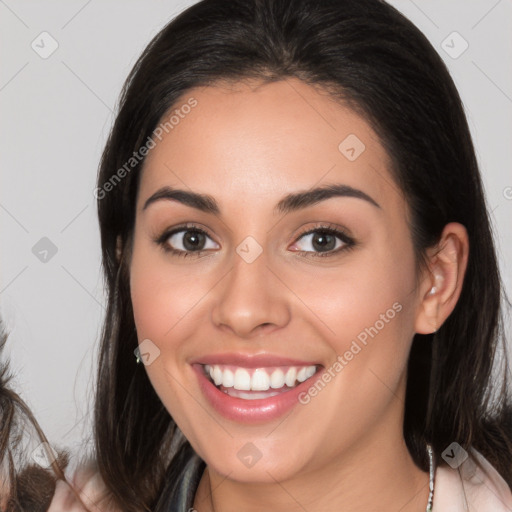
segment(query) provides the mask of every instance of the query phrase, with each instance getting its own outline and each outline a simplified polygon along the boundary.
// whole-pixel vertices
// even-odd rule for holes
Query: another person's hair
[[[363,117],[378,135],[392,162],[391,173],[407,200],[411,213],[410,229],[419,268],[424,268],[426,249],[437,243],[444,226],[451,221],[465,225],[469,238],[469,260],[463,288],[454,311],[435,334],[414,336],[408,367],[404,428],[405,441],[416,464],[427,471],[426,442],[432,443],[438,465],[445,464],[440,455],[454,440],[464,448],[475,447],[492,463],[512,488],[512,409],[506,374],[508,366],[501,308],[502,288],[487,208],[471,136],[459,94],[442,59],[419,29],[390,5],[378,0],[204,0],[190,7],[163,28],[142,53],[128,77],[121,94],[118,113],[103,154],[97,181],[103,269],[108,295],[108,306],[102,334],[95,413],[95,441],[100,473],[123,511],[148,510],[154,506],[165,484],[179,473],[192,450],[152,387],[143,365],[134,364],[137,339],[129,288],[130,254],[133,240],[136,196],[144,159],[126,171],[126,162],[144,145],[166,113],[186,101],[188,89],[198,86],[214,86],[253,78],[268,83],[294,77],[322,89]],[[123,241],[120,262],[116,257],[116,237]]]
[[[31,454],[27,449],[30,445],[29,438],[36,442],[29,449],[35,449],[39,443],[48,443],[47,439],[30,409],[18,394],[11,388],[10,381],[12,377],[10,372],[8,362],[0,359],[0,512],[46,512],[54,495],[57,479],[65,480],[64,471],[68,463],[68,454],[60,451],[47,469],[40,466],[31,459]],[[8,336],[0,318],[0,356],[2,355]]]

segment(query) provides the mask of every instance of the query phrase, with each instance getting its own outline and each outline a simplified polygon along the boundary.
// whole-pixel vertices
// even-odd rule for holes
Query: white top
[[[512,492],[505,481],[497,471],[482,454],[473,449],[472,452],[482,464],[486,472],[484,472],[468,458],[462,465],[455,469],[448,466],[440,466],[436,468],[434,487],[433,512],[512,512]]]

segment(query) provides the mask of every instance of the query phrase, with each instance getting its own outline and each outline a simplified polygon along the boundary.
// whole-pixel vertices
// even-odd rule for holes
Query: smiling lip
[[[215,410],[224,417],[238,423],[252,424],[262,423],[276,419],[288,412],[299,403],[298,396],[309,388],[315,380],[322,374],[323,366],[315,362],[291,359],[267,354],[248,356],[240,354],[218,354],[203,357],[192,362],[191,365],[198,378],[199,385],[205,397]],[[211,365],[220,364],[238,366],[244,368],[265,368],[279,366],[283,367],[294,366],[300,367],[316,365],[321,368],[310,378],[292,388],[277,395],[259,399],[249,400],[230,396],[217,388],[205,375],[204,368],[206,364]]]

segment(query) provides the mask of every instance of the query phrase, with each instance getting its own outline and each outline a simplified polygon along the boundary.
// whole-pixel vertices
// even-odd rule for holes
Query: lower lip
[[[219,390],[205,375],[202,365],[193,363],[192,367],[198,376],[200,388],[205,396],[216,411],[226,418],[239,423],[245,423],[252,424],[266,422],[279,418],[291,410],[292,408],[300,403],[298,397],[300,393],[307,390],[312,384],[312,380],[320,375],[321,369],[312,377],[301,383],[294,388],[290,390],[268,398],[249,400],[233,397]]]

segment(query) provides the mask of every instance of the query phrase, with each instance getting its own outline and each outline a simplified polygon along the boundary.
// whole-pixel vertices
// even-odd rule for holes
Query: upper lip
[[[199,357],[191,361],[191,364],[213,365],[217,364],[221,364],[237,366],[244,368],[260,368],[278,366],[306,366],[319,365],[318,361],[308,361],[289,358],[267,353],[254,354],[232,353],[219,353],[215,354],[211,354]]]

